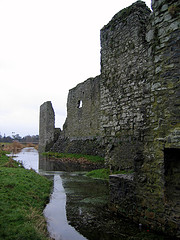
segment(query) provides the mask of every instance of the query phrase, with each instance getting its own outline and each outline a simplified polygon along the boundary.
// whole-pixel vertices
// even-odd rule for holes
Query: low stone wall
[[[116,209],[117,212],[126,217],[128,212],[128,218],[129,218],[133,219],[134,213],[134,211],[136,208],[135,190],[134,175],[132,174],[117,174],[115,175],[110,175],[109,179],[110,191],[110,202],[112,207]]]
[[[59,137],[58,141],[56,141],[56,142],[51,149],[51,151],[56,152],[71,153],[84,154],[88,155],[92,155],[96,156],[96,155],[104,157],[104,148],[102,144],[101,143],[101,139],[99,138],[75,138],[71,139],[63,137]]]

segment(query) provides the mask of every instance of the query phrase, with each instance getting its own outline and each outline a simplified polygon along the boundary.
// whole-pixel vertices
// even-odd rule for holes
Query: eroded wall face
[[[130,15],[126,19],[122,18],[119,22],[114,18],[114,22],[110,22],[101,32],[102,46],[102,85],[101,91],[102,111],[102,127],[104,134],[105,143],[107,146],[106,157],[107,161],[113,168],[126,169],[130,168],[134,169],[134,176],[132,184],[132,188],[129,192],[134,192],[135,202],[123,199],[121,189],[115,188],[122,179],[113,182],[113,189],[116,189],[113,194],[121,196],[113,199],[117,207],[119,203],[119,210],[127,216],[131,217],[135,221],[143,224],[148,225],[157,230],[161,230],[173,236],[180,236],[180,221],[179,217],[180,213],[179,177],[179,161],[180,137],[180,128],[179,121],[180,117],[179,86],[179,41],[180,37],[179,26],[180,21],[179,16],[179,10],[180,5],[179,1],[156,0],[158,1],[152,1],[153,11],[149,19],[145,17],[147,21],[143,21],[143,14],[140,14],[140,6],[138,10],[130,11]],[[131,43],[135,40],[135,49],[127,47],[129,41]],[[145,29],[144,36],[142,33],[139,29]],[[133,19],[130,25],[131,15]]]
[[[64,127],[65,136],[71,139],[85,139],[92,138],[100,136],[100,77],[98,76],[95,78],[91,78],[82,83],[79,84],[74,88],[69,91],[67,103],[67,118]]]
[[[106,157],[106,161],[110,164],[112,169],[132,169],[134,166],[134,158],[137,152],[143,150],[143,144],[145,132],[147,128],[146,119],[149,102],[149,97],[150,85],[148,82],[148,72],[147,70],[149,62],[148,51],[148,45],[145,39],[146,29],[149,19],[150,11],[143,2],[138,2],[115,15],[113,19],[101,30],[101,71],[102,75],[101,88],[101,126],[104,137],[104,141],[107,146]]]
[[[180,109],[179,94],[180,90],[179,79],[179,56],[180,37],[179,24],[180,22],[178,10],[180,5],[179,1],[157,0],[159,1],[152,1],[153,12],[150,21],[150,28],[147,32],[147,40],[149,44],[149,53],[153,60],[153,64],[149,71],[152,76],[151,81],[151,103],[149,111],[148,109],[149,130],[146,134],[146,140],[144,144],[144,160],[136,176],[138,192],[138,198],[141,205],[146,204],[144,210],[140,209],[138,214],[143,214],[145,217],[143,221],[151,222],[153,227],[161,229],[171,234],[180,236],[180,221],[179,217],[180,213],[180,201],[176,199],[180,198],[180,194],[178,189],[179,181],[176,174],[179,174],[179,164],[177,158],[177,153],[180,146],[180,127],[179,123],[180,115]],[[173,185],[175,185],[172,196],[170,189]]]
[[[50,149],[52,146],[54,142],[55,121],[55,116],[54,111],[52,105],[50,101],[47,101],[40,106],[40,110],[39,127],[39,149],[38,147],[39,152],[44,152]]]

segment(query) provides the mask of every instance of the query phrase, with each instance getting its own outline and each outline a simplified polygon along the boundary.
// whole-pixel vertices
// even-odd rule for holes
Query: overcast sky
[[[109,22],[114,15],[119,11],[135,2],[131,0],[60,0],[0,0],[0,89],[0,135],[12,136],[12,132],[21,136],[30,135],[35,135],[39,133],[39,108],[42,103],[46,101],[51,101],[56,115],[56,127],[62,127],[66,117],[66,104],[68,91],[79,83],[84,81],[90,77],[94,77],[100,74],[100,29]],[[145,0],[146,4],[150,7],[150,0]]]

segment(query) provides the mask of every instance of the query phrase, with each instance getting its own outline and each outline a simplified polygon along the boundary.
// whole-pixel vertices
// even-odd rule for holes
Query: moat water
[[[99,180],[86,177],[85,172],[80,172],[74,171],[68,167],[68,171],[61,170],[59,164],[55,161],[46,158],[40,157],[37,151],[33,148],[24,148],[21,152],[15,155],[15,159],[23,164],[26,169],[33,169],[38,173],[46,176],[54,182],[54,186],[51,193],[50,201],[44,210],[44,215],[47,221],[47,225],[50,236],[56,240],[143,240],[153,240],[170,240],[171,238],[160,234],[154,233],[146,227],[142,226],[141,228],[137,225],[115,214],[108,209],[108,195],[109,191],[108,186],[108,181]]]

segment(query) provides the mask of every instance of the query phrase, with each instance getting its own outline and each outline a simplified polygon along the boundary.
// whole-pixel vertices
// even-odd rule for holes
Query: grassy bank
[[[66,158],[77,160],[78,159],[84,159],[91,162],[96,163],[104,163],[104,158],[99,156],[86,155],[82,154],[78,154],[64,153],[51,152],[47,152],[43,154],[46,155],[50,157],[61,158],[67,159]]]
[[[43,216],[43,210],[49,198],[52,183],[44,177],[39,175],[32,170],[26,170],[19,164],[15,161],[5,155],[5,152],[1,151],[0,154],[0,221],[0,239],[7,240],[23,240],[27,239],[38,240],[44,240],[48,239],[47,234],[46,224],[45,220]]]
[[[119,171],[111,172],[110,169],[108,169],[102,168],[104,169],[99,169],[88,172],[86,175],[89,177],[100,179],[107,179],[107,180],[109,179],[109,175],[114,174],[130,174],[134,172],[132,171]]]

